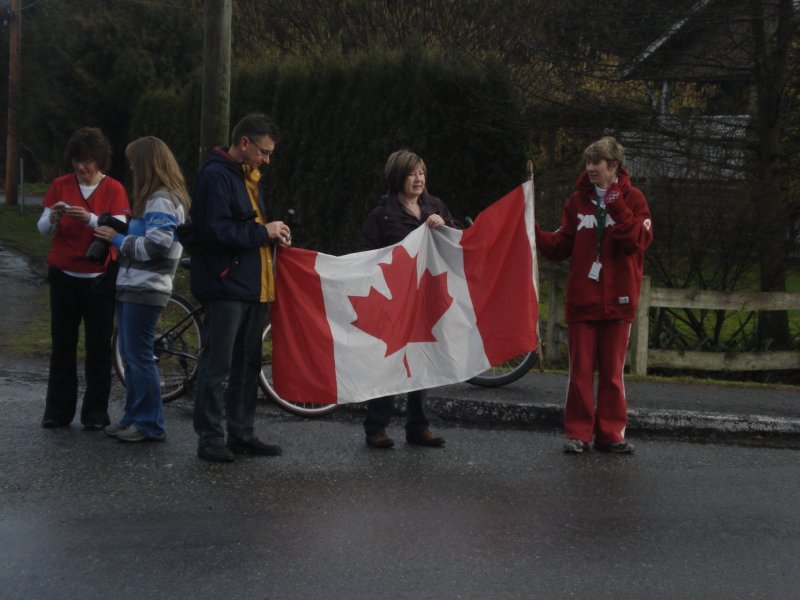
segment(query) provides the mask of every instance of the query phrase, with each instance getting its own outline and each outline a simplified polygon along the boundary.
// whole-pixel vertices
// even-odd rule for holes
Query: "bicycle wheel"
[[[534,351],[529,353],[517,356],[499,365],[493,367],[468,380],[468,383],[484,387],[500,387],[516,381],[526,374],[532,367],[537,359],[537,353]]]
[[[306,417],[315,417],[329,414],[337,409],[339,405],[329,405],[295,402],[280,397],[276,392],[272,384],[272,347],[271,324],[268,324],[262,335],[262,368],[259,377],[259,385],[266,395],[270,398],[281,408],[294,414]]]
[[[195,307],[186,299],[178,295],[172,295],[162,312],[156,325],[156,333],[154,343],[154,353],[159,374],[162,401],[166,403],[182,395],[186,390],[189,383],[196,377],[197,359],[200,349],[200,324],[197,315],[201,309]],[[114,355],[113,360],[115,370],[120,381],[125,385],[125,366],[118,344],[118,334],[116,329],[113,336]]]

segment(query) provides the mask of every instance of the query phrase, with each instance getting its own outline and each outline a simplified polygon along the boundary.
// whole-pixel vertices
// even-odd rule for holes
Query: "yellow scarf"
[[[270,302],[274,301],[274,275],[272,265],[272,256],[271,247],[269,244],[260,248],[262,267],[260,302]],[[243,163],[242,167],[247,191],[253,208],[257,212],[256,222],[263,225],[267,223],[265,216],[258,201],[258,186],[261,176],[259,169]]]

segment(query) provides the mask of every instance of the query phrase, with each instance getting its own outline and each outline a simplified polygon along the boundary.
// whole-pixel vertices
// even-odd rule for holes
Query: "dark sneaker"
[[[386,449],[394,447],[394,440],[387,435],[385,431],[381,431],[377,433],[366,437],[366,442],[369,447],[381,449]]]
[[[605,452],[621,454],[630,454],[634,453],[634,445],[627,441],[618,442],[609,444],[600,444],[594,443],[594,449],[600,452]]]
[[[65,423],[52,418],[44,417],[41,422],[41,427],[50,429],[55,428],[62,428],[69,427],[70,423]]]
[[[246,454],[262,456],[278,456],[282,454],[282,450],[280,446],[267,444],[255,437],[250,440],[245,441],[241,440],[229,439],[227,443],[227,447],[233,454]]]
[[[576,439],[571,439],[564,443],[564,453],[577,454],[583,453],[588,447],[586,443]]]
[[[230,462],[234,461],[234,454],[225,446],[221,444],[199,446],[197,453],[198,458],[212,462]]]
[[[103,430],[106,425],[105,423],[93,423],[89,422],[83,424],[83,430],[88,431],[98,431]]]
[[[445,441],[443,437],[439,436],[428,430],[417,432],[406,432],[406,440],[408,444],[425,446],[430,447],[440,447],[444,445]]]

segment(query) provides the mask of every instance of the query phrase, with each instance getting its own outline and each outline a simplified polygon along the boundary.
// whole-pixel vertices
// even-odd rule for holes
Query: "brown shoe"
[[[366,438],[366,442],[369,447],[383,449],[393,448],[394,444],[394,440],[387,435],[385,431],[381,431],[372,435],[368,435]]]
[[[440,447],[444,445],[445,441],[443,437],[439,436],[428,430],[417,432],[406,432],[406,440],[408,444],[432,447]]]

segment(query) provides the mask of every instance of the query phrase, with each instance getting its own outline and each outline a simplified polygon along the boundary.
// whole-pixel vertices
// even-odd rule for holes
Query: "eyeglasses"
[[[77,165],[79,164],[83,166],[88,166],[97,161],[93,158],[87,158],[85,159],[72,159],[72,164]]]
[[[273,150],[263,148],[258,145],[252,138],[248,137],[247,136],[248,141],[254,145],[258,151],[260,155],[265,157],[269,157],[273,154]]]

